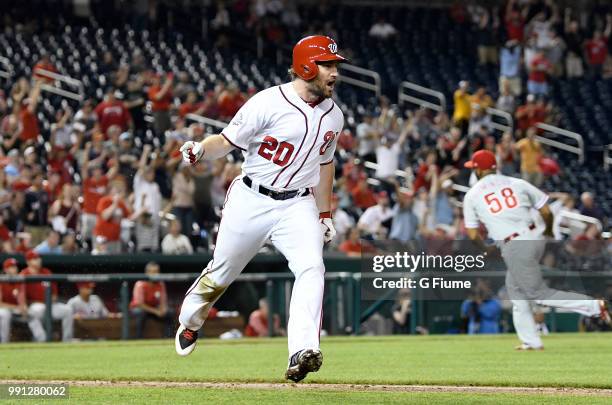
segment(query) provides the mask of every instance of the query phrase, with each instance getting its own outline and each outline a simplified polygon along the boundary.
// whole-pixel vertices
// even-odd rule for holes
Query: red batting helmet
[[[496,168],[496,159],[495,155],[491,152],[483,149],[478,151],[473,154],[471,160],[465,163],[464,167],[474,169],[478,168],[483,170],[487,170],[491,169]]]
[[[306,37],[300,40],[293,48],[293,57],[292,68],[297,76],[305,80],[309,80],[313,79],[317,76],[318,70],[316,62],[343,61],[347,61],[347,59],[337,53],[337,45],[335,41],[327,36],[316,35]]]

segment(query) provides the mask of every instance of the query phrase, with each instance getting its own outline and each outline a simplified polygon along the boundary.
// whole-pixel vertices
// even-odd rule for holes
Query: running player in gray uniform
[[[516,349],[523,350],[538,350],[544,347],[536,330],[536,326],[531,309],[530,301],[547,306],[566,309],[588,316],[599,316],[607,323],[611,323],[606,300],[598,300],[582,294],[555,290],[548,287],[543,279],[539,262],[543,254],[547,238],[552,236],[553,215],[547,203],[548,197],[545,193],[526,181],[496,173],[496,159],[494,154],[484,149],[476,152],[465,166],[474,170],[479,180],[466,194],[463,203],[464,222],[469,238],[482,244],[478,230],[480,222],[484,224],[490,237],[497,242],[503,259],[507,267],[506,286],[513,305],[513,323],[521,343]],[[537,230],[530,214],[532,208],[538,210],[546,225],[543,235]]]

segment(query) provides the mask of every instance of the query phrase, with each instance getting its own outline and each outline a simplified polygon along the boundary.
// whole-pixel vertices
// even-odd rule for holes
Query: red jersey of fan
[[[545,83],[547,79],[547,73],[552,67],[551,63],[544,57],[540,57],[536,56],[531,62],[531,67],[530,65],[531,70],[529,74],[529,80],[534,82],[541,83]]]
[[[121,223],[121,219],[128,217],[131,213],[125,203],[121,201],[118,203],[117,208],[107,220],[102,217],[102,213],[104,210],[112,205],[112,196],[104,196],[99,201],[97,205],[97,218],[96,225],[93,232],[95,236],[103,236],[106,240],[111,242],[120,240]]]
[[[11,239],[10,231],[6,225],[2,224],[1,226],[0,224],[0,240],[2,241],[6,241]]]
[[[33,71],[34,72],[33,76],[39,79],[43,79],[46,82],[52,82],[55,80],[43,74],[38,73],[37,70],[42,70],[57,74],[58,72],[54,65],[50,63],[40,62],[39,62],[34,66]]]
[[[608,51],[607,48],[607,41],[604,39],[592,39],[588,41],[585,44],[587,60],[591,65],[603,65],[607,56]]]
[[[83,212],[90,214],[97,214],[97,206],[99,201],[105,194],[108,183],[108,178],[105,176],[103,176],[98,179],[91,177],[86,178],[83,183]]]
[[[117,100],[112,102],[106,101],[101,102],[95,109],[94,111],[97,116],[102,131],[105,135],[108,128],[113,125],[118,125],[121,129],[123,131],[127,130],[131,120],[131,116],[127,108],[125,107],[123,102]]]
[[[245,97],[240,93],[238,93],[233,96],[227,94],[220,97],[218,104],[219,114],[224,117],[233,117],[244,104],[245,102]]]
[[[161,86],[156,85],[150,87],[148,91],[148,96],[152,103],[151,106],[152,111],[169,111],[172,100],[172,93],[169,89],[164,96],[158,100],[154,99],[161,90]]]
[[[376,200],[373,193],[371,189],[367,188],[368,189],[362,190],[359,186],[355,186],[351,191],[353,202],[355,206],[364,210],[376,204]]]
[[[20,136],[21,141],[26,141],[36,139],[40,133],[38,122],[38,118],[37,118],[35,113],[30,112],[26,105],[20,110],[20,117],[22,126],[22,130]]]
[[[524,37],[524,22],[523,17],[519,16],[515,19],[508,16],[505,22],[506,31],[508,40],[514,40],[522,42]]]
[[[357,241],[355,242],[350,240],[346,240],[341,243],[338,249],[342,252],[347,254],[352,253],[359,253],[357,254],[366,253],[372,253],[376,252],[375,248],[372,245],[365,241]]]
[[[526,130],[531,127],[535,127],[539,122],[545,122],[547,117],[547,113],[545,108],[540,106],[534,106],[530,113],[530,107],[523,105],[518,108],[515,115],[516,115],[517,128],[522,130]]]
[[[186,103],[181,104],[179,108],[179,116],[183,118],[183,116],[184,118],[187,114],[192,113],[200,108],[200,104],[198,103],[190,103],[184,102]]]
[[[429,191],[431,185],[431,181],[427,179],[427,174],[429,171],[429,166],[425,163],[421,163],[419,167],[413,183],[413,189],[415,193],[422,187]],[[436,170],[439,175],[440,172],[440,167],[436,165]]]

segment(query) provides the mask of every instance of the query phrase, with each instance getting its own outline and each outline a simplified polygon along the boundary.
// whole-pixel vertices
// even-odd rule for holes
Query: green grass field
[[[310,375],[304,383],[457,385],[474,386],[601,388],[612,388],[612,334],[558,334],[545,338],[546,351],[540,352],[515,352],[516,337],[512,335],[492,336],[329,337],[323,340],[324,365],[320,372]],[[200,382],[255,382],[282,383],[287,359],[285,339],[262,339],[230,341],[201,340],[195,352],[185,359],[175,355],[172,341],[149,341],[31,344],[12,344],[0,346],[0,380],[72,380]],[[235,403],[245,402],[276,403],[344,402],[363,403],[397,402],[434,403],[612,403],[612,397],[545,394],[525,394],[418,392],[371,392],[347,387],[346,392],[336,390],[287,388],[277,389],[162,387],[71,387],[71,403],[199,403],[205,401]]]

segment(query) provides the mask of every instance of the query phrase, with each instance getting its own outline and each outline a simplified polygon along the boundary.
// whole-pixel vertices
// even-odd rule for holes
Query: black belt
[[[253,189],[261,194],[265,195],[276,200],[285,200],[293,198],[299,196],[306,196],[310,194],[310,189],[298,190],[279,191],[275,191],[265,187],[266,186],[259,185],[256,189],[252,188],[252,180],[248,176],[244,176],[243,181],[248,187]]]
[[[506,243],[519,236],[520,235],[518,232],[514,232],[514,233],[510,235],[504,239],[504,243]],[[529,225],[528,229],[531,230],[535,229],[536,227],[537,226],[533,223]]]

